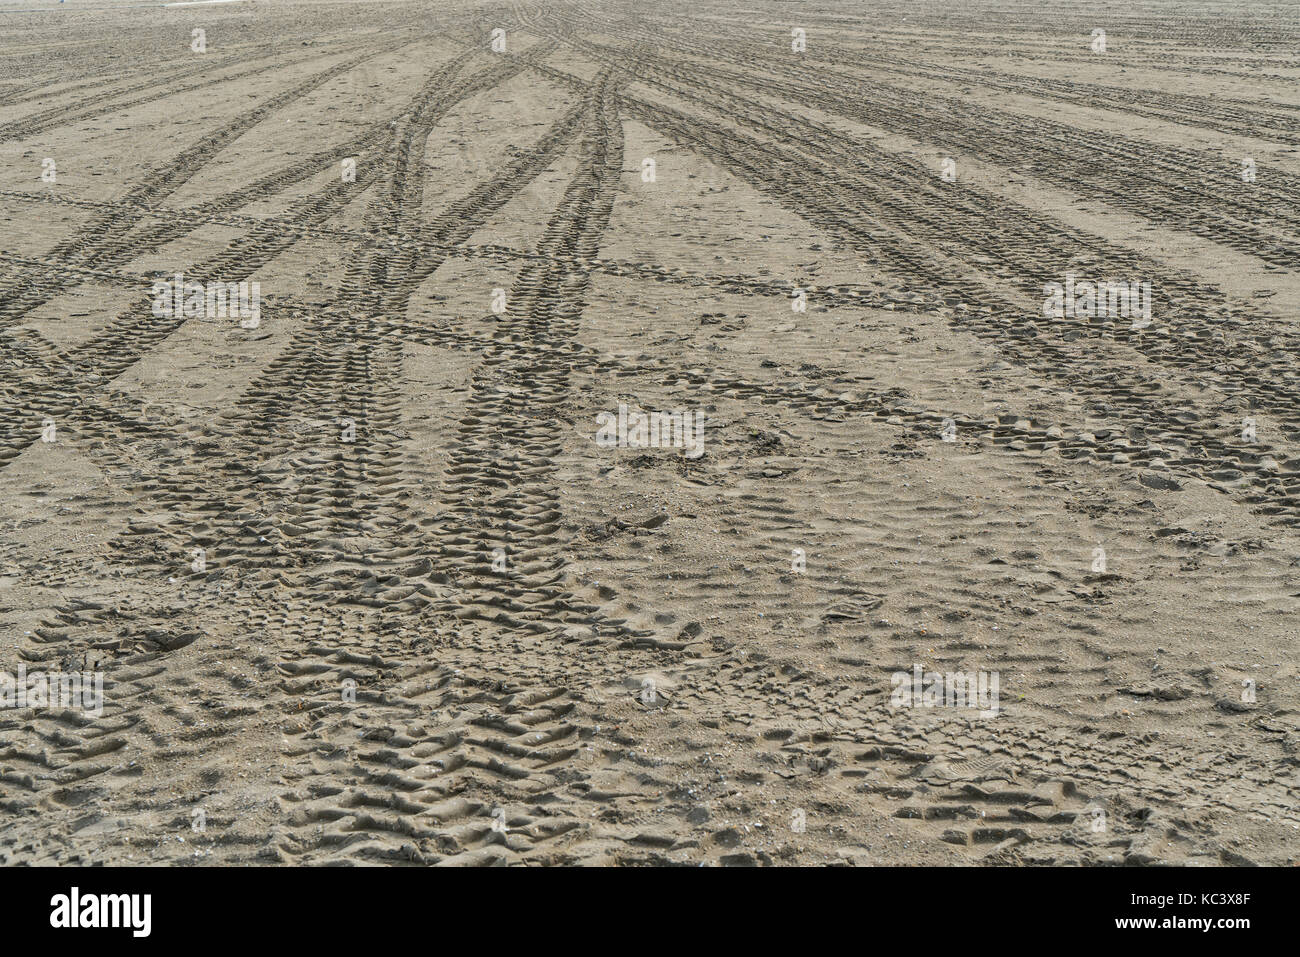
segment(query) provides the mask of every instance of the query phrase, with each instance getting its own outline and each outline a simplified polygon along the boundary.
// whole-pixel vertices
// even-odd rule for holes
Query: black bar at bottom
[[[907,935],[919,941],[942,939],[955,932],[1050,933],[1064,940],[1182,940],[1192,933],[1227,946],[1260,929],[1277,932],[1287,925],[1281,911],[1294,892],[1295,875],[1286,869],[1088,869],[898,868],[774,869],[722,872],[711,869],[554,869],[544,876],[529,868],[495,870],[282,868],[6,869],[0,872],[0,899],[11,946],[44,937],[111,938],[129,945],[202,941],[205,947],[230,943],[387,947],[453,922],[465,928],[483,920],[494,933],[523,934],[528,924],[579,934],[573,944],[613,942],[603,931],[656,938],[687,930],[692,940],[715,933],[730,949],[747,936],[766,944],[786,932],[806,940],[875,933],[877,927],[913,928]]]

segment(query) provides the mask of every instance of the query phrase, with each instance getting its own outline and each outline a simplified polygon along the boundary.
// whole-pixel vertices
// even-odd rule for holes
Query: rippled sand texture
[[[1300,605],[1300,282],[1300,13],[1294,5],[699,1],[458,3],[235,3],[167,9],[69,3],[0,17],[0,671],[102,668],[106,701],[98,718],[76,708],[0,709],[0,863],[613,864],[1293,864],[1300,855],[1300,706],[1296,646]],[[178,273],[195,282],[259,282],[262,322],[155,314],[151,283]],[[1150,283],[1151,319],[1043,315],[1044,285],[1068,276]],[[597,445],[597,417],[620,408],[702,414],[704,452]],[[894,705],[892,675],[913,670],[997,675],[1000,711]]]

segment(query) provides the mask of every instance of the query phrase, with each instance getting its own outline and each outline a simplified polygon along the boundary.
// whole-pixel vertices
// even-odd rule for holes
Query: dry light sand
[[[1300,54],[1300,11],[1292,4],[707,0],[159,5],[34,0],[0,7],[0,672],[102,672],[102,714],[72,704],[0,708],[0,863],[383,864],[1281,864],[1300,860],[1298,614],[1300,607]],[[1043,314],[1044,286],[1067,278],[1150,283],[1150,318]],[[156,310],[152,285],[178,274],[195,283],[258,283],[260,321]],[[618,410],[689,414],[696,448],[598,444],[597,431]],[[899,701],[893,675],[919,669],[997,685],[996,713],[959,699]]]

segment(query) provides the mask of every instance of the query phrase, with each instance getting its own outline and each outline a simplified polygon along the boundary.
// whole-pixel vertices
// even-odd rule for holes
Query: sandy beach
[[[112,4],[24,2],[0,8],[0,864],[349,865],[1244,865],[1300,862],[1300,328],[1300,9],[1286,3],[848,2],[561,0],[550,2]]]

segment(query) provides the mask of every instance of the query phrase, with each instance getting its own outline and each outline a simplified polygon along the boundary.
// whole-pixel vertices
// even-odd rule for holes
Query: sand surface
[[[0,671],[100,671],[104,707],[0,707],[0,864],[1282,864],[1300,860],[1300,363],[1300,11],[1293,4],[759,1],[135,4],[33,2],[0,7]],[[259,284],[261,320],[157,314],[151,285],[179,273],[194,281]],[[1150,283],[1151,318],[1043,314],[1044,286],[1067,277]],[[688,414],[701,443],[608,446],[596,435],[618,409]],[[898,702],[894,675],[916,669],[998,683],[996,710],[960,700]]]

